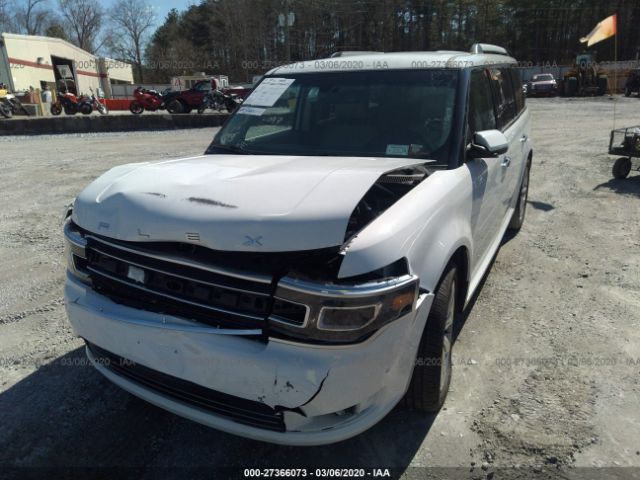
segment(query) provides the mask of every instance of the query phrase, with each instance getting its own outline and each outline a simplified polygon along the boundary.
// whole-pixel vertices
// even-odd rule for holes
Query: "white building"
[[[56,91],[61,84],[65,84],[70,91],[76,93],[89,93],[89,89],[101,88],[107,97],[111,97],[111,84],[133,84],[133,70],[130,64],[103,57],[98,57],[75,46],[64,40],[56,38],[2,33],[0,37],[0,82],[7,84],[12,91],[27,91],[30,87],[42,89],[46,84]]]

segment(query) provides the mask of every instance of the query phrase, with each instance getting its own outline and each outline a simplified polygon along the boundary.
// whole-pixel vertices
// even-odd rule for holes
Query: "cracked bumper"
[[[433,295],[422,295],[415,311],[391,323],[364,342],[355,345],[335,346],[310,345],[273,339],[266,343],[229,331],[204,328],[185,320],[117,305],[68,275],[65,289],[66,309],[76,335],[114,354],[159,372],[229,395],[263,403],[282,412],[286,431],[276,432],[242,424],[174,399],[114,372],[97,362],[89,351],[89,357],[100,372],[113,382],[129,392],[178,415],[227,432],[263,441],[291,445],[316,445],[337,442],[361,433],[382,419],[404,395],[411,375],[419,340],[433,299]]]

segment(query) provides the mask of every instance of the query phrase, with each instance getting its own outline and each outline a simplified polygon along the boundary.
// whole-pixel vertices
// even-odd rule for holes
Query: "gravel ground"
[[[365,434],[336,445],[311,448],[281,447],[243,439],[212,430],[162,411],[114,387],[85,363],[81,341],[73,337],[66,319],[62,299],[64,264],[60,219],[65,205],[89,182],[110,167],[131,161],[168,158],[202,153],[216,129],[0,138],[0,284],[0,470],[16,477],[87,474],[83,469],[93,467],[92,476],[115,474],[140,478],[183,478],[188,475],[215,478],[212,468],[226,467],[225,475],[242,477],[244,467],[300,468],[337,467],[391,468],[392,477],[432,478],[640,478],[640,230],[639,226],[640,176],[636,171],[625,181],[611,179],[612,159],[606,153],[614,103],[609,98],[594,99],[532,99],[534,156],[527,218],[522,231],[514,238],[506,239],[473,305],[465,315],[455,346],[453,379],[446,405],[436,417],[397,410]],[[639,124],[640,100],[621,98],[618,103],[618,125]]]

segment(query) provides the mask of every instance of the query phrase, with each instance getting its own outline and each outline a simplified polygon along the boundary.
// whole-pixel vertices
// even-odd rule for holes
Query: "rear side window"
[[[489,78],[487,70],[474,70],[471,74],[469,98],[469,108],[468,125],[470,134],[480,131],[496,129],[496,119]]]
[[[520,71],[516,69],[510,69],[513,84],[515,97],[517,112],[518,114],[524,109],[525,105],[525,98],[524,96]]]
[[[490,69],[492,87],[496,108],[496,116],[499,129],[503,129],[516,117],[516,103],[514,91],[511,78],[510,69],[505,68],[501,69]]]

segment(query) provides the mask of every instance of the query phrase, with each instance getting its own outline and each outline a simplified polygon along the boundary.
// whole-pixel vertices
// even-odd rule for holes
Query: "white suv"
[[[270,71],[220,131],[204,156],[116,167],[93,182],[77,197],[65,223],[69,265],[65,291],[68,316],[76,334],[86,340],[88,357],[106,377],[129,392],[180,415],[228,432],[274,443],[304,445],[330,443],[356,435],[382,419],[402,398],[409,408],[436,412],[444,402],[451,376],[452,331],[456,315],[465,307],[491,262],[507,228],[518,230],[523,223],[532,153],[529,140],[530,118],[515,61],[502,48],[478,43],[470,52],[360,54],[295,64]]]

